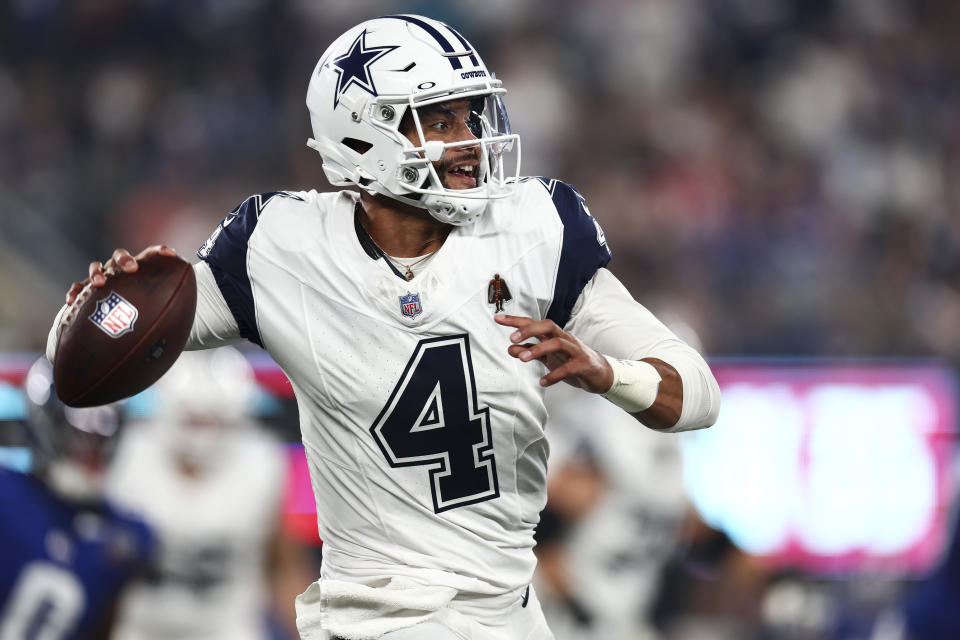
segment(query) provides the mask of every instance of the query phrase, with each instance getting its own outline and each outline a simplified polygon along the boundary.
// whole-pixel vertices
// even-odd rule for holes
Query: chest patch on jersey
[[[488,284],[488,303],[495,305],[495,312],[502,312],[505,302],[512,300],[512,296],[505,280],[497,272]]]
[[[403,316],[413,318],[422,313],[423,310],[421,305],[420,294],[407,292],[407,294],[399,297],[400,309]]]

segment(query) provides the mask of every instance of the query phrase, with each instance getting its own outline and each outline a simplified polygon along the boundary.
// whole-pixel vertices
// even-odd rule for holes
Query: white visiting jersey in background
[[[660,586],[662,569],[681,545],[681,528],[691,509],[683,482],[682,461],[677,436],[658,433],[641,427],[633,418],[600,396],[584,394],[568,385],[556,385],[547,390],[545,398],[550,415],[547,426],[551,441],[550,469],[557,472],[565,463],[585,458],[603,477],[604,491],[589,511],[571,526],[562,543],[571,594],[590,618],[589,624],[574,624],[564,603],[553,603],[543,589],[539,590],[545,613],[557,640],[614,640],[656,637],[648,623]]]
[[[268,637],[265,616],[270,604],[265,590],[268,540],[276,529],[285,481],[285,460],[282,449],[271,439],[256,430],[235,424],[223,427],[228,432],[218,439],[216,457],[206,465],[201,475],[189,478],[177,469],[174,457],[168,453],[173,425],[159,422],[131,429],[127,439],[122,442],[110,480],[110,493],[120,505],[141,515],[158,533],[160,551],[156,568],[148,579],[132,588],[123,600],[114,638],[124,640],[180,638],[187,639],[261,640]]]

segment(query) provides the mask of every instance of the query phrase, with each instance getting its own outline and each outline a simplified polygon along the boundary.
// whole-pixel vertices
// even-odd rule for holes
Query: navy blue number
[[[391,467],[424,466],[428,468],[435,513],[454,508],[496,498],[499,494],[489,419],[489,409],[477,407],[477,395],[467,334],[423,340],[419,342],[398,383],[370,431]]]

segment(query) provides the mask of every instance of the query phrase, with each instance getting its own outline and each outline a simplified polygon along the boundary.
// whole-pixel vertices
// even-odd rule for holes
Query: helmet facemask
[[[406,114],[394,132],[402,147],[403,156],[398,165],[398,182],[406,192],[390,194],[399,200],[424,208],[434,217],[443,222],[456,225],[470,224],[482,214],[490,200],[507,197],[513,193],[518,178],[520,159],[520,138],[511,132],[501,96],[503,90],[484,93],[479,92],[431,97],[408,98],[403,104]],[[427,139],[423,123],[424,115],[447,103],[465,99],[469,101],[469,114],[465,123],[473,138],[452,143]],[[447,185],[438,168],[444,170],[444,160],[455,163],[459,150],[476,149],[477,161],[473,176],[477,185],[471,188],[453,188]],[[408,121],[413,127],[410,138],[400,131]]]

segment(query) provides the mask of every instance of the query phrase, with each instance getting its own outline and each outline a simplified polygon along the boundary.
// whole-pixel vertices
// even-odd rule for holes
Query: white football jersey
[[[236,338],[217,318],[227,306],[236,323],[235,333],[264,347],[289,377],[298,399],[301,428],[317,504],[319,532],[324,542],[322,577],[377,585],[394,576],[480,594],[502,594],[528,585],[534,568],[533,532],[545,502],[548,447],[543,428],[546,413],[539,378],[547,371],[539,362],[525,363],[508,355],[510,328],[495,324],[492,297],[499,283],[505,313],[567,324],[579,300],[576,324],[593,336],[613,336],[623,310],[633,315],[626,342],[616,357],[642,357],[658,345],[691,353],[689,365],[677,365],[683,378],[702,376],[703,361],[633,300],[618,282],[614,313],[585,307],[580,294],[611,259],[604,235],[575,189],[556,180],[526,179],[511,198],[492,201],[486,215],[476,224],[452,228],[446,242],[411,282],[404,279],[381,255],[358,222],[356,193],[280,192],[252,197],[227,216],[198,254],[207,264],[197,266],[202,290],[190,347],[210,347]],[[689,414],[700,416],[703,402],[695,400]],[[213,296],[202,284],[215,279]]]
[[[302,432],[317,504],[320,536],[324,540],[323,577],[369,583],[399,575],[468,592],[500,593],[526,586],[534,568],[533,531],[545,501],[547,445],[542,426],[545,416],[539,379],[545,369],[508,356],[510,328],[494,323],[495,306],[488,300],[492,281],[498,275],[511,293],[503,311],[535,318],[551,317],[563,327],[583,286],[611,257],[602,233],[572,187],[555,181],[527,180],[513,199],[494,201],[479,224],[455,228],[425,270],[410,282],[403,279],[378,255],[355,218],[355,193],[281,193],[251,197],[227,217],[199,254],[210,266],[243,336],[265,347],[291,380],[298,398]]]
[[[131,588],[122,601],[114,637],[118,640],[161,638],[222,638],[260,640],[267,638],[266,617],[269,606],[266,590],[267,545],[277,526],[286,473],[286,463],[281,446],[253,429],[238,427],[223,436],[217,458],[200,476],[187,477],[177,470],[173,456],[168,451],[169,425],[158,423],[131,430],[121,444],[109,478],[108,492],[120,505],[140,515],[156,530],[160,550],[155,571],[144,581]]]

